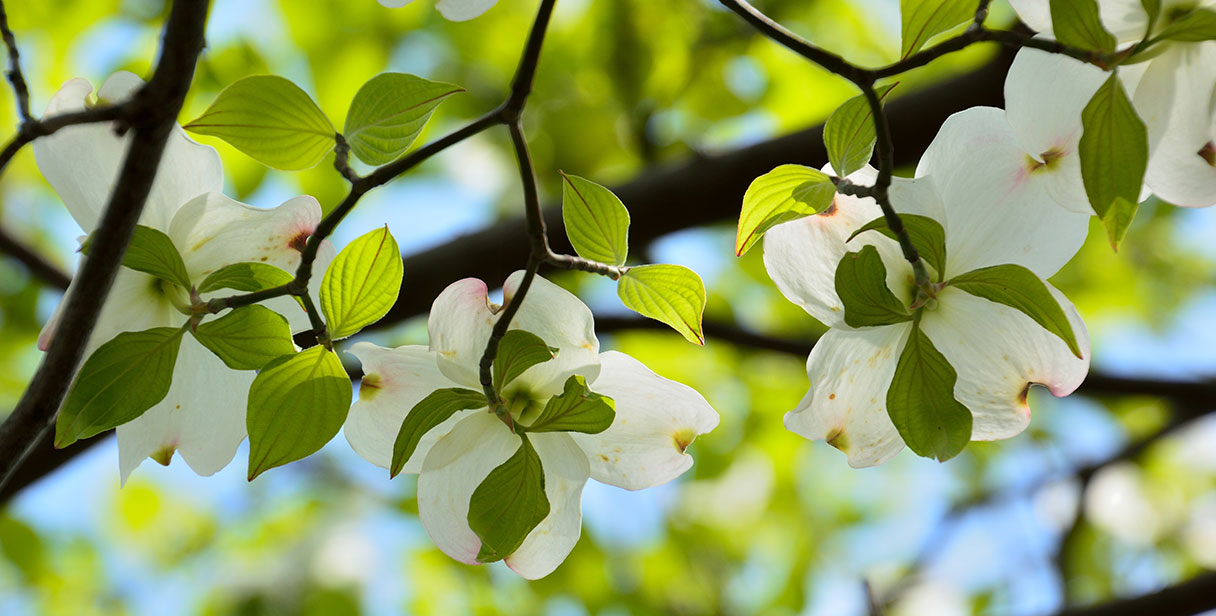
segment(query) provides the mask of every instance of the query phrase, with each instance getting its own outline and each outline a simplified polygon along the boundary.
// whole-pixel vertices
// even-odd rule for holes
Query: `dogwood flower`
[[[479,16],[487,11],[496,4],[497,0],[436,0],[436,9],[447,19],[453,21],[466,21]],[[410,4],[414,0],[378,0],[381,5],[390,8],[398,8]]]
[[[1145,182],[1149,189],[1167,202],[1189,207],[1203,207],[1216,203],[1216,109],[1213,105],[1213,96],[1216,92],[1216,42],[1165,40],[1156,43],[1147,61],[1118,68],[1136,110],[1148,128],[1150,157]],[[1056,89],[1055,102],[1064,104],[1066,109],[1082,108],[1094,91],[1054,76],[1078,72],[1079,61],[1058,54],[1044,61],[1040,73],[1027,75],[1016,89],[1007,82],[1006,91],[1019,90],[1034,101],[1029,91],[1038,82],[1038,93]],[[1122,47],[1135,44],[1145,38],[1148,17],[1140,0],[1099,0],[1100,19]],[[1049,0],[1011,0],[1011,4],[1025,23],[1040,32],[1052,34]],[[1216,1],[1162,0],[1159,20],[1152,34],[1157,34],[1174,19],[1195,8],[1216,7]],[[1036,122],[1057,123],[1060,117],[1053,106],[1042,104],[1033,116]]]
[[[528,423],[550,398],[563,392],[563,385],[571,375],[583,376],[593,392],[613,398],[617,415],[609,428],[601,433],[555,432],[527,434],[542,462],[550,513],[505,560],[508,566],[526,579],[541,578],[555,569],[573,548],[581,532],[580,492],[589,478],[634,491],[673,480],[693,465],[686,449],[697,436],[715,428],[719,416],[696,390],[659,376],[628,355],[612,351],[600,353],[590,310],[574,295],[537,276],[510,326],[535,334],[557,350],[554,359],[532,366],[500,392],[516,422]],[[500,310],[488,301],[486,284],[471,278],[452,283],[435,301],[428,322],[430,345],[383,348],[361,341],[349,351],[361,361],[365,375],[356,402],[343,429],[352,448],[368,461],[389,469],[396,436],[407,414],[419,401],[436,389],[459,387],[481,391],[477,367]],[[467,522],[472,494],[490,472],[520,448],[520,438],[485,407],[458,412],[426,434],[402,470],[419,474],[417,496],[420,519],[436,545],[450,557],[474,565],[482,544]],[[508,302],[515,293],[523,274],[517,271],[503,287]]]
[[[191,281],[196,285],[208,274],[233,263],[262,262],[293,272],[300,261],[299,248],[321,219],[321,209],[313,197],[294,197],[275,209],[256,209],[222,195],[222,170],[216,150],[192,141],[179,126],[174,126],[139,223],[168,234],[181,255]],[[122,481],[148,456],[167,465],[176,450],[199,475],[211,475],[228,464],[245,435],[246,396],[255,374],[232,370],[189,335],[181,343],[171,387],[165,398],[138,418],[117,428]],[[128,145],[128,137],[118,137],[109,123],[72,126],[33,142],[38,168],[60,196],[71,215],[86,233],[94,229],[106,204]],[[146,274],[121,267],[85,351],[86,355],[119,333],[161,327],[181,327],[189,318],[179,307],[191,303],[187,293]],[[72,79],[59,90],[48,105],[45,116],[85,109],[93,86],[85,79]],[[119,102],[131,96],[144,83],[132,73],[118,72],[107,79],[97,93],[102,101]],[[265,305],[285,316],[295,331],[309,329],[306,313],[289,297],[267,301]],[[40,348],[47,349],[61,315],[58,309],[38,339]],[[320,248],[314,271],[323,272],[335,250],[327,243]],[[229,289],[202,295],[202,299],[235,293]]]
[[[1007,176],[1003,157],[1014,144],[976,132],[999,120],[999,109],[979,109],[957,114],[949,118],[923,157],[916,180],[895,178],[890,190],[891,201],[899,213],[926,216],[940,222],[945,232],[944,286],[936,293],[936,303],[924,306],[918,327],[958,373],[952,395],[973,414],[971,440],[995,440],[1017,435],[1029,424],[1026,394],[1031,382],[1047,386],[1056,397],[1069,394],[1080,384],[1089,368],[1087,332],[1074,307],[1058,290],[1044,283],[1066,314],[1083,358],[1078,358],[1061,339],[1018,310],[949,286],[952,278],[977,269],[1004,264],[1020,264],[1041,278],[1049,277],[1074,255],[1086,236],[1088,216],[1063,209],[1047,198],[1010,200],[1023,186]],[[845,308],[835,286],[835,269],[847,252],[873,245],[885,266],[887,287],[907,306],[917,296],[911,269],[894,241],[876,232],[853,233],[883,214],[873,199],[836,195],[833,205],[820,214],[781,224],[767,232],[763,260],[770,275],[785,296],[831,328],[814,347],[806,363],[811,388],[796,408],[785,416],[785,427],[809,439],[822,439],[847,454],[851,467],[879,465],[899,452],[905,444],[888,414],[887,395],[902,351],[915,325],[910,321],[872,327],[851,327],[844,321]],[[860,183],[872,183],[876,172],[867,167],[849,178]]]

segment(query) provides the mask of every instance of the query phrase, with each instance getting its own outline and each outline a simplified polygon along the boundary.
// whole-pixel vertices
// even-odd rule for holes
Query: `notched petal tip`
[[[160,465],[167,467],[169,466],[173,457],[176,452],[176,444],[170,444],[164,446],[150,454],[149,457]]]

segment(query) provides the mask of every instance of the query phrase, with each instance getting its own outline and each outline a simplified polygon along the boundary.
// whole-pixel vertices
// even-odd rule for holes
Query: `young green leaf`
[[[946,252],[945,233],[940,223],[933,219],[925,216],[908,214],[900,214],[900,218],[920,257],[926,261],[938,274],[939,281],[944,277],[946,262]],[[849,240],[866,231],[875,230],[893,240],[898,240],[897,236],[888,228],[885,217],[880,217],[871,221],[853,233],[848,239]]]
[[[302,170],[316,165],[335,144],[335,128],[307,93],[286,78],[270,75],[256,75],[243,78],[226,87],[202,115],[184,126],[186,130],[198,134],[219,137],[242,152],[268,166],[285,170]]]
[[[607,188],[583,178],[562,173],[563,185],[562,213],[567,235],[578,255],[586,259],[616,265],[624,265],[628,251],[628,231],[630,220],[629,214],[623,203]]]
[[[525,430],[529,432],[545,432],[568,431],[595,434],[602,432],[611,426],[615,418],[615,404],[611,398],[591,392],[584,377],[572,374],[565,382],[562,394],[550,398],[540,415]]]
[[[690,342],[703,346],[702,316],[706,300],[705,286],[699,275],[684,266],[662,264],[633,267],[618,282],[618,295],[625,306],[634,311],[667,324],[680,333]]]
[[[320,303],[332,338],[336,340],[350,336],[384,316],[397,299],[403,275],[403,264],[397,243],[386,226],[370,232],[354,240],[335,257],[325,274],[320,291]]]
[[[1195,42],[1206,41],[1216,39],[1216,13],[1209,9],[1201,8],[1196,8],[1178,19],[1163,29],[1157,38],[1180,41]]]
[[[170,388],[183,329],[169,327],[136,332],[124,332],[97,348],[82,366],[57,417],[55,447],[62,448],[80,439],[90,437],[133,420],[164,399]]]
[[[207,293],[225,288],[232,289],[243,292],[252,292],[281,286],[292,282],[294,276],[279,268],[265,263],[249,262],[232,264],[215,271],[206,276],[198,288],[199,293]]]
[[[1120,199],[1130,204],[1138,203],[1148,158],[1147,129],[1130,102],[1117,74],[1112,74],[1098,90],[1082,112],[1083,132],[1078,146],[1083,181],[1090,203],[1099,217],[1105,223],[1112,238],[1122,236],[1114,226],[1131,219],[1117,213],[1112,218],[1108,213]],[[1125,205],[1121,210],[1125,215],[1128,209]]]
[[[477,557],[478,562],[486,563],[504,559],[519,548],[530,532],[549,515],[550,505],[545,490],[545,482],[541,460],[526,435],[521,434],[522,446],[506,461],[491,471],[472,494],[467,517],[470,529],[482,540],[482,547]]]
[[[811,168],[799,165],[787,164],[778,167],[754,180],[745,193],[736,236],[736,255],[741,256],[757,243],[766,232],[776,225],[823,212],[832,205],[836,187],[827,174]]]
[[[252,480],[265,471],[311,455],[332,439],[345,421],[353,395],[349,378],[336,354],[319,345],[296,354],[280,357],[267,364],[258,374],[249,390],[246,421],[250,447],[248,479]]]
[[[460,388],[447,388],[434,391],[417,403],[407,414],[396,437],[390,469],[390,479],[400,473],[413,454],[424,435],[432,429],[445,421],[458,411],[486,407],[488,403],[483,392]]]
[[[551,360],[556,356],[557,348],[549,347],[539,336],[523,330],[509,330],[500,341],[493,365],[493,386],[499,392],[517,377],[532,366]]]
[[[236,308],[220,318],[204,322],[197,327],[193,333],[196,339],[234,370],[259,370],[273,359],[294,353],[295,349],[287,319],[275,312],[258,304]]]
[[[355,95],[346,119],[344,136],[354,154],[365,163],[372,165],[382,165],[395,159],[409,148],[420,133],[433,112],[448,96],[465,90],[458,86],[429,80],[409,74],[397,73],[382,73],[365,83]]]
[[[886,399],[889,416],[905,443],[918,455],[944,461],[958,454],[970,440],[972,428],[972,413],[954,398],[953,392],[958,374],[918,325],[914,325],[898,360],[896,368]]]
[[[188,291],[191,287],[191,283],[183,261],[172,241],[166,234],[154,228],[138,225],[134,230],[122,262],[122,266],[138,271],[177,285]],[[86,255],[90,254],[92,245],[91,235],[81,247],[81,252]]]
[[[1104,51],[1113,51],[1117,43],[1115,37],[1106,30],[1101,21],[1098,0],[1050,0],[1049,4],[1053,31],[1057,40],[1064,44],[1085,49]]]
[[[876,141],[876,131],[872,118],[872,111],[865,96],[859,95],[848,100],[835,110],[829,117],[824,128],[823,138],[832,168],[838,177],[844,177],[865,166],[872,156]],[[896,84],[890,84],[876,89],[879,98],[883,99]]]
[[[974,18],[978,5],[976,0],[900,0],[901,20],[901,58],[907,58],[918,51],[934,36]]]
[[[1082,357],[1073,329],[1063,309],[1052,295],[1047,286],[1038,276],[1023,266],[1012,264],[1005,264],[978,269],[953,278],[950,285],[973,295],[1014,308],[1024,313],[1044,328],[1064,341],[1075,356]]]
[[[854,327],[888,325],[913,320],[907,309],[887,286],[886,269],[875,246],[867,245],[858,252],[848,252],[840,261],[835,273],[835,289],[844,307],[844,319],[847,325]]]
[[[1101,219],[1107,231],[1109,241],[1113,250],[1117,252],[1118,248],[1138,210],[1138,204],[1119,197],[1112,206]]]

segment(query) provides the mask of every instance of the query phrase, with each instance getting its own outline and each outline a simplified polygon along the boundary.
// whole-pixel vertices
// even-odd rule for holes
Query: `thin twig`
[[[29,90],[20,67],[20,57],[15,37],[9,26],[6,11],[2,0],[0,0],[0,32],[7,50],[9,62],[8,78],[13,88],[21,121],[28,122],[31,118],[29,96]]]
[[[7,254],[23,264],[33,276],[53,287],[62,290],[66,290],[71,280],[70,276],[56,265],[47,260],[34,250],[12,235],[5,228],[0,228],[0,253]]]

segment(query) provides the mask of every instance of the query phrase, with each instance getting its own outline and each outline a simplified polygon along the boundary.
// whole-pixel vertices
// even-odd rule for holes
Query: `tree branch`
[[[175,0],[165,26],[161,57],[148,84],[136,93],[131,102],[131,142],[108,203],[95,232],[92,255],[81,266],[78,287],[66,298],[57,331],[39,369],[14,410],[0,427],[0,487],[11,477],[44,431],[50,428],[97,320],[99,306],[104,303],[155,177],[163,151],[189,87],[198,57],[204,45],[204,30],[208,8],[207,0]]]
[[[1055,616],[1171,616],[1191,616],[1216,608],[1216,572],[1208,572],[1197,576],[1187,581],[1148,594],[1085,607],[1069,608],[1059,612]]]
[[[6,254],[23,264],[30,272],[34,276],[50,286],[65,291],[70,281],[71,277],[56,265],[47,260],[37,252],[12,235],[5,228],[0,228],[0,253]]]

